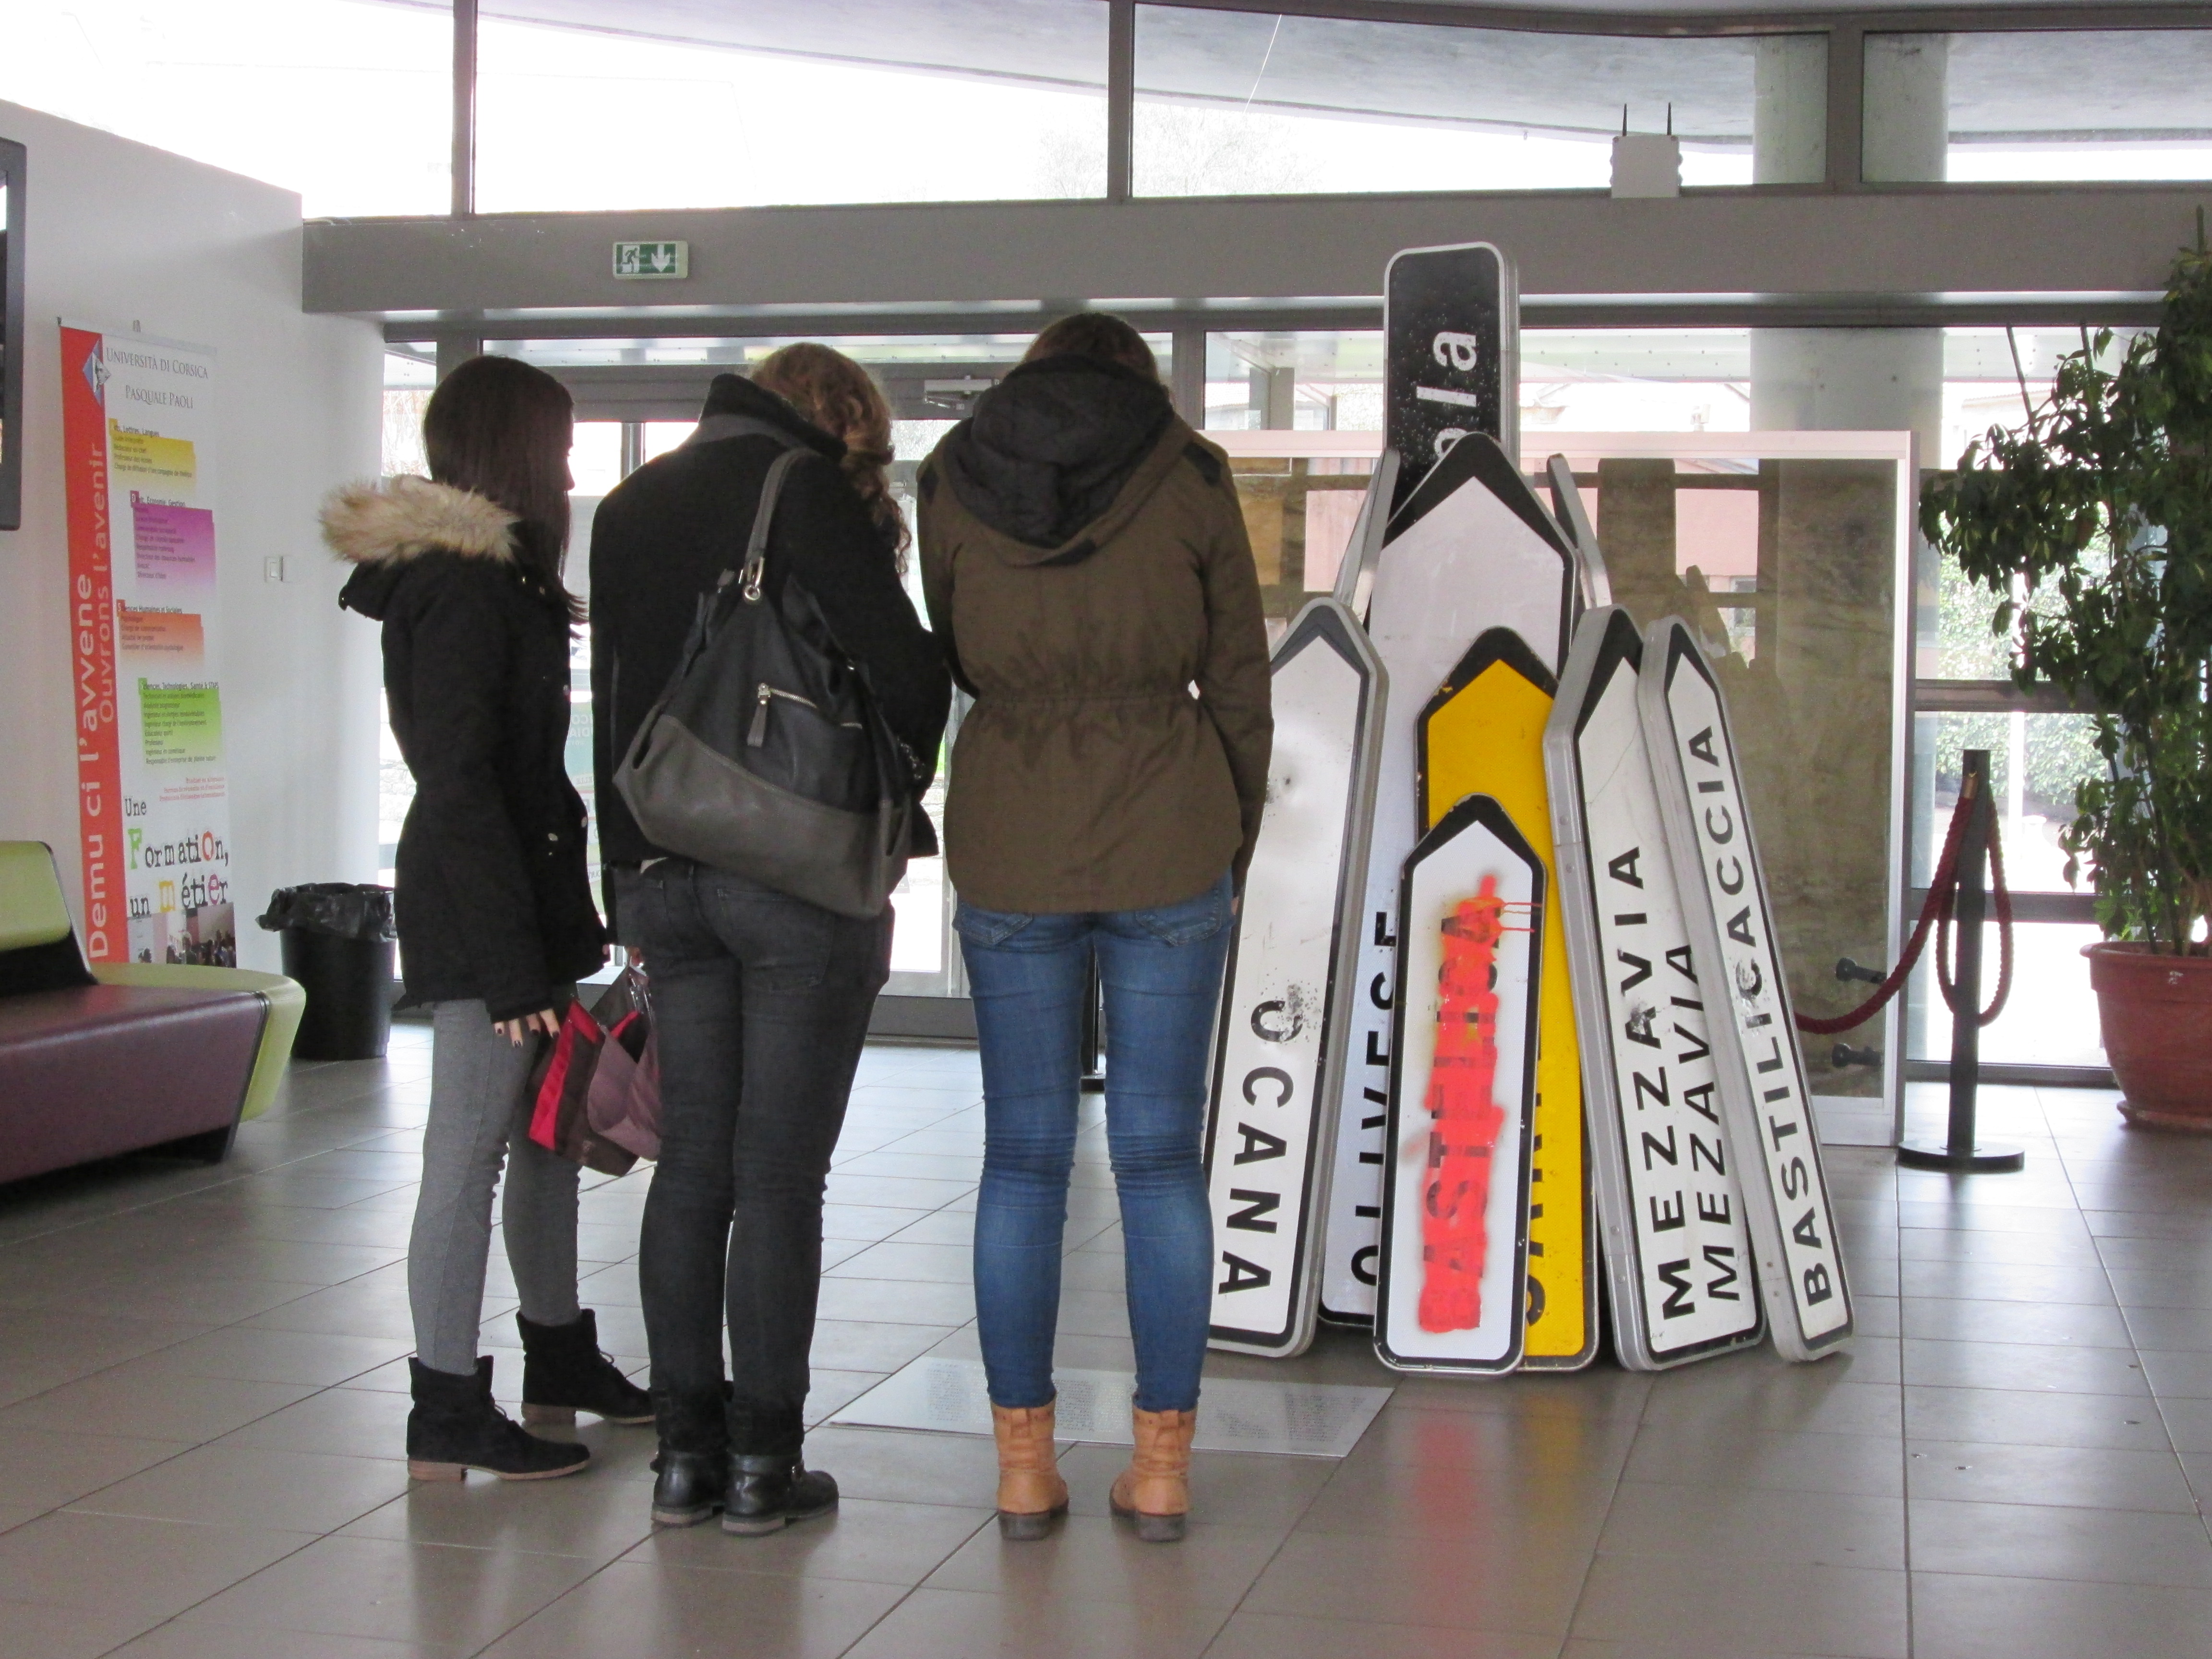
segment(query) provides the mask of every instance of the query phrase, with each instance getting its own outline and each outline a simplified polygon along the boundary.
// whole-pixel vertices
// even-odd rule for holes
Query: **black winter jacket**
[[[589,565],[595,763],[601,853],[608,866],[634,866],[665,854],[642,834],[614,784],[613,772],[674,672],[702,595],[726,566],[741,560],[768,469],[787,446],[777,438],[715,421],[717,416],[765,423],[793,436],[820,459],[800,461],[787,477],[772,526],[763,583],[772,599],[794,574],[811,597],[837,644],[864,676],[888,725],[907,744],[923,769],[914,783],[918,796],[933,779],[950,701],[950,678],[939,649],[900,584],[890,542],[836,466],[844,445],[804,420],[786,401],[732,374],[714,380],[699,433],[684,446],[635,471],[604,500],[594,516]],[[934,828],[917,811],[915,854],[936,853]]]
[[[603,963],[605,933],[593,905],[585,859],[586,815],[562,760],[569,720],[568,627],[562,597],[522,570],[509,538],[513,515],[483,497],[415,477],[340,490],[324,508],[325,538],[356,567],[339,603],[380,623],[390,724],[417,787],[398,842],[395,905],[409,1001],[483,1000],[492,1020],[513,1019],[555,1005],[554,988],[592,973]]]

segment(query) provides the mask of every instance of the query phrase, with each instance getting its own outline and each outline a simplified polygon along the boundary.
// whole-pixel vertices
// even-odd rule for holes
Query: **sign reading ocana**
[[[1299,1353],[1311,1342],[1318,1293],[1317,1269],[1347,1031],[1386,677],[1362,629],[1340,603],[1323,597],[1302,610],[1274,653],[1272,673],[1274,738],[1266,803],[1225,975],[1206,1155],[1214,1229],[1216,1271],[1210,1341],[1214,1346],[1276,1358]]]
[[[1679,898],[1638,706],[1643,641],[1627,611],[1607,605],[1588,611],[1578,627],[1545,739],[1556,852],[1557,890],[1579,1022],[1583,1085],[1618,1356],[1630,1370],[1654,1370],[1759,1343],[1765,1332],[1751,1264],[1753,1254],[1736,1166],[1743,1154],[1725,1133],[1707,1024],[1706,995]]]
[[[1686,622],[1666,617],[1647,629],[1639,684],[1639,709],[1694,960],[1699,968],[1723,1109],[1759,1259],[1760,1288],[1778,1350],[1793,1361],[1820,1358],[1851,1334],[1852,1316],[1845,1273],[1767,894],[1745,803],[1737,755],[1718,682]]]
[[[1394,1369],[1483,1374],[1510,1371],[1520,1365],[1525,1347],[1529,1141],[1534,1101],[1545,880],[1542,862],[1497,800],[1474,794],[1454,806],[1407,859],[1400,890],[1401,990],[1395,1012],[1375,1337],[1377,1355]]]
[[[1559,908],[1547,906],[1539,1000],[1540,1034],[1531,1134],[1525,1369],[1577,1370],[1595,1358],[1601,1325],[1576,1020]],[[1553,672],[1514,630],[1498,627],[1481,635],[1422,710],[1418,737],[1417,787],[1421,824],[1433,827],[1459,799],[1479,793],[1495,799],[1546,866],[1547,883],[1557,884],[1542,741],[1557,691]]]

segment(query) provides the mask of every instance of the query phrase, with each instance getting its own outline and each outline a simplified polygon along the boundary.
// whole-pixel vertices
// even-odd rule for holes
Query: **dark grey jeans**
[[[642,950],[653,990],[662,1085],[662,1149],[646,1207],[641,1244],[641,1290],[655,1386],[696,1394],[720,1389],[722,1325],[726,1313],[738,1450],[771,1454],[796,1449],[810,1377],[808,1359],[818,1297],[823,1188],[873,1004],[887,975],[892,914],[866,921],[843,917],[733,874],[672,858],[617,877],[617,909],[625,942]]]
[[[532,1036],[517,1048],[494,1029],[484,1002],[451,1000],[434,1005],[433,1090],[423,1143],[423,1168],[410,1245],[407,1279],[418,1358],[433,1370],[466,1375],[475,1369],[490,1231],[492,1200],[505,1162],[501,1230],[524,1315],[535,1323],[565,1325],[578,1318],[576,1237],[579,1166],[536,1146],[527,1137],[532,1104],[526,1091],[532,1065],[544,1036]]]

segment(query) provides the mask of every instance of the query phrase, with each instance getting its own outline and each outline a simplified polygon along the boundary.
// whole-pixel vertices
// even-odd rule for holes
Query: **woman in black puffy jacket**
[[[589,1459],[584,1446],[531,1436],[492,1403],[490,1358],[476,1352],[494,1193],[504,1160],[503,1236],[520,1296],[525,1421],[572,1423],[579,1408],[620,1423],[650,1421],[651,1401],[599,1352],[594,1318],[576,1297],[577,1167],[530,1142],[527,1083],[538,1047],[556,1035],[575,982],[603,963],[606,946],[586,872],[586,811],[566,773],[570,634],[581,612],[560,580],[567,537],[572,402],[557,380],[514,359],[482,356],[459,366],[436,390],[424,416],[429,478],[398,477],[339,492],[324,509],[325,539],[355,567],[340,604],[380,623],[390,724],[417,787],[398,842],[396,908],[408,1000],[432,1006],[435,1033],[432,1097],[409,1261],[409,1290],[416,1342],[406,1452],[416,1479],[460,1479],[471,1467],[515,1480],[574,1474]]]

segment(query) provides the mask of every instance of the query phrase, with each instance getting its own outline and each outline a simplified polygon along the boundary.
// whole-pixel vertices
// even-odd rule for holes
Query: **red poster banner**
[[[60,333],[76,744],[77,756],[86,954],[94,962],[116,962],[128,959],[117,696],[117,657],[103,336],[64,326]]]

